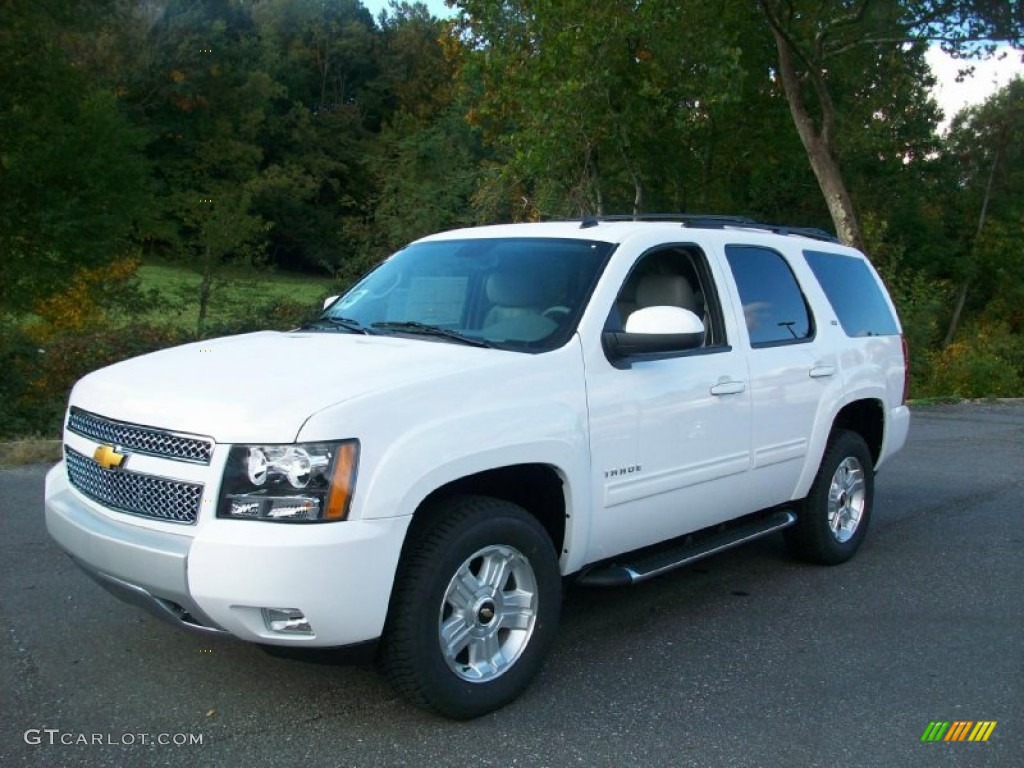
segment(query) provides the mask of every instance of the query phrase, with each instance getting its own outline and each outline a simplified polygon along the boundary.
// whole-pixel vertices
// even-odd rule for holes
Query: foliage
[[[1024,82],[1016,80],[989,101],[957,115],[947,136],[938,137],[923,41],[940,40],[968,66],[997,39],[1021,44],[1021,4],[995,0],[763,0],[712,4],[695,0],[456,0],[457,18],[439,21],[418,3],[396,2],[376,20],[358,0],[94,0],[0,1],[0,324],[0,420],[5,431],[35,432],[59,418],[68,385],[92,366],[189,337],[299,324],[330,280],[342,288],[403,244],[426,233],[477,223],[639,210],[745,214],[782,223],[827,227],[836,213],[805,140],[817,136],[847,194],[867,251],[889,285],[910,347],[915,394],[1023,393],[1019,340],[1024,333]],[[320,276],[319,287],[295,292],[263,290],[284,271]],[[178,266],[177,290],[149,291],[147,270]],[[786,89],[779,39],[794,56],[795,88]],[[793,94],[800,98],[810,134],[794,130]]]
[[[385,17],[382,32],[382,67],[374,86],[390,96],[390,112],[366,161],[377,191],[372,198],[373,215],[371,229],[370,255],[384,255],[421,236],[474,222],[470,203],[477,184],[481,147],[477,132],[463,117],[464,107],[452,85],[457,76],[458,62],[441,46],[451,32],[448,24],[430,17],[424,6],[396,5],[392,16]]]
[[[90,77],[77,45],[97,28],[104,3],[80,4],[67,0],[44,3],[4,2],[0,8],[0,70],[5,74],[0,96],[0,314],[20,312],[59,286],[69,271],[79,266],[95,266],[124,251],[131,234],[150,212],[151,190],[147,180],[149,168],[143,155],[144,133],[129,122],[123,102],[114,89]]]
[[[901,245],[894,243],[885,221],[868,215],[864,220],[865,237],[876,267],[887,287],[900,319],[910,358],[912,388],[916,396],[930,379],[932,360],[930,353],[941,336],[943,319],[954,292],[952,286],[947,282],[934,279],[923,271],[906,263],[906,249]]]
[[[926,43],[940,42],[945,51],[961,57],[978,56],[994,48],[993,41],[1002,40],[1018,45],[1024,42],[1024,13],[1019,5],[997,0],[859,0],[853,4],[844,0],[757,0],[777,48],[777,73],[795,124],[841,240],[861,248],[864,244],[858,213],[850,192],[849,171],[841,161],[842,147],[852,134],[844,125],[861,132],[864,123],[850,120],[841,103],[844,76],[860,84],[858,102],[872,102],[879,93],[884,99],[908,80],[901,73],[922,69],[920,58]],[[918,119],[935,109],[926,98],[904,101],[899,110],[877,109],[868,114],[884,119],[886,126],[900,126],[902,113]],[[918,90],[928,79],[917,77]]]
[[[230,315],[208,325],[204,337],[209,338],[265,330],[287,331],[298,327],[310,320],[318,313],[320,307],[281,298],[275,298],[261,303],[244,305]]]
[[[68,394],[74,382],[89,372],[122,360],[185,342],[189,337],[180,330],[137,324],[116,328],[102,327],[83,332],[68,332],[54,335],[46,345],[39,348],[39,354],[28,372],[26,388],[16,405],[43,420],[37,425],[43,433],[54,433],[59,427]]]
[[[722,30],[719,10],[705,3],[627,2],[616,0],[559,2],[530,0],[497,4],[479,0],[461,1],[460,38],[469,51],[464,68],[465,76],[476,81],[481,96],[470,117],[506,157],[502,173],[508,186],[526,195],[529,209],[551,216],[621,210],[678,209],[700,194],[701,149],[708,135],[711,109],[733,97],[743,78],[737,63],[740,51]]]
[[[0,435],[9,436],[36,434],[49,429],[54,411],[60,412],[63,406],[53,404],[53,398],[46,402],[28,396],[30,385],[36,378],[41,354],[39,347],[19,325],[0,320],[0,370],[4,371],[0,379]]]
[[[385,96],[374,85],[379,72],[380,35],[368,11],[354,0],[270,0],[257,4],[252,11],[258,34],[261,67],[282,90],[255,141],[259,144],[263,159],[258,174],[251,184],[253,210],[273,225],[268,234],[268,255],[277,266],[331,272],[341,268],[348,255],[362,247],[372,185],[364,160],[371,139],[383,119]]]
[[[999,300],[1003,303],[1014,303],[1024,286],[1024,253],[1019,246],[1024,220],[1024,199],[1020,192],[1024,187],[1024,80],[1018,77],[984,103],[964,110],[953,121],[946,142],[948,157],[954,162],[956,195],[944,206],[951,219],[951,234],[957,238],[958,258],[945,264],[945,273],[953,278],[972,281],[978,302],[987,302],[989,298],[1009,293]]]
[[[165,304],[153,290],[142,289],[137,273],[138,259],[125,259],[95,268],[79,268],[59,291],[35,303],[36,321],[30,324],[9,322],[3,331],[0,347],[0,368],[5,374],[0,384],[0,434],[55,434],[60,425],[68,393],[76,380],[89,371],[130,357],[181,342],[187,337],[181,328],[151,326],[132,319],[145,311],[151,311]]]
[[[12,326],[4,329],[0,341],[0,368],[5,374],[0,381],[0,436],[31,434],[58,435],[68,395],[74,383],[89,372],[125,359],[194,340],[191,330],[181,326],[134,321],[83,323],[84,315],[74,311],[74,290],[53,299],[54,323],[39,327]],[[311,317],[315,309],[306,304],[278,298],[261,303],[241,305],[230,318],[211,322],[207,328],[207,337],[270,329],[287,330],[298,326]]]
[[[78,333],[97,326],[116,324],[129,316],[159,308],[161,301],[154,291],[143,291],[137,274],[140,263],[137,258],[128,258],[95,268],[78,268],[62,290],[36,301],[33,313],[42,321],[29,327],[29,333],[35,341],[44,342],[58,334]]]
[[[970,398],[993,397],[1020,397],[1024,392],[1024,336],[1011,330],[1007,323],[983,321],[968,323],[959,339],[941,350],[929,352],[929,376],[917,385],[915,394],[930,396],[938,395]]]

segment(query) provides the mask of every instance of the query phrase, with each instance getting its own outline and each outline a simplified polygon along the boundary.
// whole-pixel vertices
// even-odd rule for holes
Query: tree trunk
[[[587,155],[586,161],[590,182],[594,193],[596,205],[596,216],[605,216],[605,208],[602,181],[599,170],[597,161],[594,157],[594,150],[590,148]]]
[[[196,334],[197,338],[201,338],[204,328],[207,316],[213,286],[214,270],[212,262],[212,257],[208,247],[206,250],[206,258],[199,288],[199,303]]]
[[[835,118],[835,110],[821,72],[808,72],[808,76],[814,84],[822,112],[821,129],[817,127],[807,109],[801,89],[801,83],[794,59],[795,53],[791,44],[779,29],[772,25],[772,32],[777,46],[780,77],[794,123],[824,197],[840,241],[863,251],[865,245],[857,216],[835,155],[833,143],[833,129]]]
[[[634,173],[633,176],[633,181],[635,190],[634,207],[633,213],[634,219],[638,219],[643,211],[643,191],[641,183],[638,176]]]
[[[643,211],[643,189],[642,182],[632,160],[632,153],[629,135],[625,128],[626,122],[611,106],[609,98],[609,106],[618,126],[619,134],[621,141],[618,148],[627,171],[633,183],[635,192],[633,210],[633,218],[637,220]]]
[[[942,343],[942,348],[944,349],[949,346],[952,342],[958,327],[961,315],[966,302],[970,279],[966,277],[959,290],[953,314],[951,318],[949,327]]]

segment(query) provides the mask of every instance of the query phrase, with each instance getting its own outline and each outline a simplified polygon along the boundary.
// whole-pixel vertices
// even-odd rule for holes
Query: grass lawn
[[[75,318],[85,326],[70,324],[53,329],[40,317],[28,313],[14,318],[14,333],[0,345],[0,391],[0,438],[20,438],[34,435],[42,438],[58,434],[60,417],[72,383],[87,372],[122,359],[194,337],[197,327],[200,275],[180,265],[152,262],[139,266],[138,275],[147,299],[155,298],[149,308],[134,312],[116,309]],[[335,280],[258,269],[226,268],[215,279],[204,334],[217,335],[275,328],[282,330],[296,327],[320,310],[324,298],[338,292]],[[0,465],[55,461],[59,456],[60,441],[40,439],[0,440]],[[141,322],[138,333],[126,334],[117,331],[135,321]],[[73,316],[59,305],[58,321]]]
[[[276,300],[283,300],[309,306],[311,310],[319,308],[324,298],[337,292],[335,282],[329,278],[322,278],[249,268],[225,267],[219,274],[215,284],[210,306],[210,322],[223,321],[254,306],[264,305]],[[201,275],[182,266],[160,263],[150,263],[141,265],[138,271],[143,290],[155,289],[170,305],[151,314],[143,319],[155,323],[179,326],[190,329],[194,328],[198,311],[198,289]]]

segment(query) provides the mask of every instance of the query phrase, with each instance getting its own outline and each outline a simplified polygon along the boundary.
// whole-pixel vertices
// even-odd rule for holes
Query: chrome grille
[[[67,426],[69,431],[105,443],[129,449],[133,452],[197,463],[210,464],[213,444],[209,439],[179,435],[154,428],[134,425],[112,420],[72,407]]]
[[[96,461],[65,446],[65,458],[70,483],[86,496],[104,505],[123,512],[158,519],[189,524],[195,524],[202,499],[203,485],[158,477],[125,470],[103,470]]]

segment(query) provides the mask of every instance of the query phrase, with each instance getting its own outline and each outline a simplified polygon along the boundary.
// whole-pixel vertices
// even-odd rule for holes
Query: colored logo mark
[[[100,466],[103,470],[110,470],[122,466],[126,457],[124,454],[118,453],[111,445],[101,445],[94,451],[94,459]]]
[[[967,741],[977,742],[988,741],[998,721],[930,721],[920,739],[921,742],[954,741],[958,742]]]

